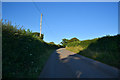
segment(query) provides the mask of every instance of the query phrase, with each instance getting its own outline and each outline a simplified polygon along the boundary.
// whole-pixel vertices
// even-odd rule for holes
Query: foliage
[[[83,50],[83,47],[79,46],[76,46],[72,47],[74,46],[70,47],[72,46],[68,47],[67,45],[66,49],[71,51],[75,53],[79,53],[79,51]]]
[[[79,46],[81,42],[82,41],[75,41],[70,43],[69,44],[68,42],[67,47],[71,47],[72,45],[72,47]]]
[[[68,43],[78,41],[80,40],[78,39],[74,37],[75,38],[73,38],[69,40],[68,39]]]
[[[49,42],[49,44],[54,44],[52,45],[56,44],[53,42]]]
[[[73,38],[69,40],[64,38],[64,40],[63,38],[61,43],[63,47],[69,46],[68,45],[69,43],[76,42],[76,41],[79,42],[79,39],[78,39],[74,37],[75,38]]]
[[[66,48],[66,49],[79,54],[93,59],[100,61],[109,65],[114,66],[118,68],[120,68],[119,65],[120,67],[120,58],[119,60],[120,54],[119,55],[120,50],[120,46],[117,44],[120,44],[120,35],[112,36],[108,35],[100,38],[96,38],[91,40],[86,40],[79,42],[75,42],[69,43],[67,47]]]
[[[96,42],[97,39],[92,39],[94,40],[90,40],[78,41],[74,41],[67,44],[67,47],[71,47],[80,46],[84,48],[87,48],[89,44],[94,43],[92,42]]]
[[[36,36],[32,35],[32,32],[30,30],[24,31],[26,30],[21,28],[19,29],[11,25],[6,23],[2,23],[2,66],[3,64],[2,73],[2,77],[5,78],[38,78],[43,67],[46,61],[50,55],[58,46],[56,45],[52,45],[48,44]]]
[[[38,32],[33,32],[32,34],[38,37],[43,40],[44,36],[44,33],[43,35],[42,33],[40,38],[40,33]]]
[[[78,54],[81,54],[89,57],[100,61],[107,64],[114,66],[118,68],[120,68],[119,66],[120,66],[119,64],[120,60],[119,58],[120,56],[119,52],[120,46],[118,45],[120,40],[120,36],[118,35],[114,36],[106,36],[99,39],[98,39],[96,43],[92,43],[88,46],[89,47]]]
[[[66,46],[68,42],[68,39],[62,39],[62,42],[61,43],[63,47],[67,47]]]
[[[63,48],[63,46],[59,44],[57,45],[59,48]]]

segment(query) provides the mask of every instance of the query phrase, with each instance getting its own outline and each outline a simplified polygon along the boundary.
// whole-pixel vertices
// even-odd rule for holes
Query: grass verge
[[[119,46],[120,42],[119,43],[120,39],[120,35],[117,35],[113,36],[105,36],[103,37],[90,40],[80,41],[83,42],[78,44],[80,45],[76,46],[69,46],[69,44],[71,44],[70,42],[66,48],[68,50],[79,54],[90,58],[101,62],[115,67],[120,69],[120,57],[119,59],[120,55],[120,44]]]

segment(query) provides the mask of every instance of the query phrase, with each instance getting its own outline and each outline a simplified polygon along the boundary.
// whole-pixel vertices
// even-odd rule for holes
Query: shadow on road
[[[93,60],[89,58],[87,58],[83,56],[77,54],[64,49],[58,49],[56,52],[56,54],[60,57],[58,57],[61,63],[64,63],[65,65],[69,65],[72,70],[73,68],[73,71],[75,75],[77,78],[84,77],[97,77],[95,78],[101,77],[105,78],[106,77],[118,77],[118,71],[116,69],[112,68],[109,66],[105,64],[101,63],[98,61]],[[107,74],[109,75],[106,75]]]
[[[40,78],[114,78],[118,77],[117,71],[116,73],[114,69],[113,71],[115,72],[112,72],[110,71],[99,67],[101,64],[97,61],[92,60],[83,56],[77,54],[69,51],[64,48],[59,48],[61,49],[58,49],[51,55],[46,64],[42,72],[41,73]],[[112,68],[106,67],[107,68],[111,69]],[[105,66],[102,63],[103,67]]]

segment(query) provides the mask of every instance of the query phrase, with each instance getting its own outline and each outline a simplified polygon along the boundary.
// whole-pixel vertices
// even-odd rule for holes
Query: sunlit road
[[[44,67],[44,68],[40,75],[40,78],[117,78],[118,76],[118,70],[115,68],[93,60],[82,56],[69,51],[64,48],[59,48],[61,49],[58,49],[53,53],[52,54],[49,58],[45,66]]]

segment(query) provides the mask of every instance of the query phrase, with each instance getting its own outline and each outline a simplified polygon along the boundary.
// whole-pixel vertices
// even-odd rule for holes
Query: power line
[[[35,7],[40,14],[42,12],[43,13],[41,9],[41,12],[37,4],[32,0]],[[50,29],[50,27],[47,23],[45,16],[44,17],[44,21],[43,21],[48,28]],[[52,29],[51,32],[53,32]]]
[[[38,11],[39,12],[41,13],[39,7],[38,8],[37,4],[34,4],[36,3],[32,0],[34,5]],[[44,24],[48,27],[49,27],[47,23],[46,22],[46,21],[45,16],[44,19],[45,21],[42,21],[46,23]]]
[[[41,13],[39,8],[36,3],[32,0],[33,3],[39,13]]]

